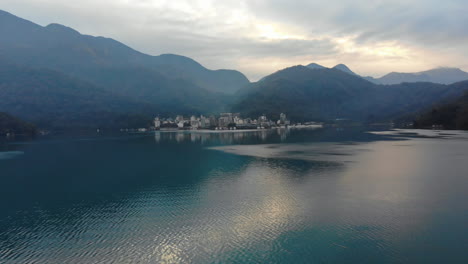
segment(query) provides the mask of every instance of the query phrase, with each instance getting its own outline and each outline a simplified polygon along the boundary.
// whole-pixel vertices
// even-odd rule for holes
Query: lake
[[[343,129],[330,128],[313,130],[278,130],[242,133],[167,133],[163,132],[128,135],[106,135],[51,136],[32,141],[3,143],[0,147],[0,263],[278,263],[468,263],[468,133],[459,131],[396,130],[370,132],[363,128]]]

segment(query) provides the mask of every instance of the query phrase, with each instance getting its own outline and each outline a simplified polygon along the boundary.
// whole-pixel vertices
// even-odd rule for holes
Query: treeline
[[[5,136],[8,134],[22,135],[33,136],[37,133],[37,128],[32,124],[23,121],[9,114],[4,112],[0,112],[0,136]]]
[[[79,128],[85,129],[102,128],[124,128],[145,127],[150,124],[154,113],[163,113],[158,106],[136,101],[130,98],[126,98],[120,95],[111,94],[89,83],[77,80],[55,71],[40,69],[33,69],[5,63],[0,63],[0,111],[7,112],[16,117],[34,124],[41,128],[53,130]]]
[[[449,103],[444,104],[435,106],[430,110],[422,114],[417,117],[413,124],[415,128],[430,128],[434,126],[439,127],[446,129],[453,129],[468,130],[468,93],[467,93],[458,99]]]

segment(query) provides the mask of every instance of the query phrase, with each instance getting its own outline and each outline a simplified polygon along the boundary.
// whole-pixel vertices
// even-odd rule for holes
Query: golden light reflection
[[[231,198],[242,197],[242,193],[246,193],[259,192],[258,201],[254,204],[245,204],[240,200],[233,200],[234,207],[232,209],[222,213],[222,221],[218,221],[211,223],[206,223],[207,226],[202,228],[194,228],[190,234],[185,233],[184,239],[190,242],[185,245],[180,243],[177,248],[167,245],[162,245],[163,250],[159,247],[158,251],[164,259],[169,261],[183,259],[183,253],[193,247],[193,243],[197,243],[199,248],[203,248],[205,254],[213,254],[217,252],[235,250],[252,240],[252,237],[256,237],[268,235],[264,239],[273,240],[285,231],[285,227],[292,217],[296,216],[299,213],[297,203],[288,193],[286,185],[287,185],[281,177],[281,173],[278,168],[262,166],[257,166],[254,164],[248,167],[237,180],[230,185],[229,189],[233,190],[237,193]],[[219,199],[219,193],[213,193],[203,198],[205,200]],[[204,189],[219,190],[216,186],[216,182],[209,182]],[[228,193],[226,197],[231,197]],[[228,245],[225,243],[231,241]]]
[[[154,251],[154,255],[158,256],[157,262],[160,263],[166,264],[187,263],[188,259],[187,255],[185,254],[183,250],[178,247],[178,245],[172,244],[164,244],[157,247]]]

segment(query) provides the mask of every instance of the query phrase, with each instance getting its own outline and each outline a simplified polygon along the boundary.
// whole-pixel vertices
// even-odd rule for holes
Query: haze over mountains
[[[209,70],[190,58],[171,54],[166,54],[158,56],[150,56],[136,51],[113,39],[83,35],[68,27],[57,24],[53,24],[43,27],[0,10],[0,35],[5,37],[0,38],[0,56],[20,64],[26,64],[30,66],[44,67],[58,70],[77,77],[86,79],[106,86],[108,79],[104,78],[99,74],[95,74],[96,70],[103,71],[141,68],[158,73],[171,80],[184,79],[200,87],[211,91],[227,93],[232,93],[240,87],[249,83],[246,77],[240,72],[231,70]]]
[[[150,56],[134,50],[112,39],[82,35],[73,29],[56,24],[43,27],[0,10],[0,46],[0,72],[6,77],[0,80],[2,99],[0,103],[0,109],[33,121],[49,119],[48,113],[58,112],[55,109],[67,109],[59,119],[65,118],[69,114],[80,115],[80,120],[86,120],[91,112],[113,112],[118,109],[120,113],[137,112],[135,105],[145,105],[147,110],[138,113],[150,115],[161,113],[203,113],[218,112],[225,108],[229,100],[229,95],[250,82],[241,72],[230,70],[209,70],[192,59],[183,56],[168,54],[157,56]],[[59,98],[63,92],[69,97],[66,102]],[[94,104],[79,105],[90,98]],[[31,111],[37,107],[41,111]]]
[[[361,77],[374,83],[387,85],[404,83],[405,82],[411,83],[418,82],[428,82],[444,84],[450,84],[466,80],[468,80],[468,73],[463,71],[458,68],[442,67],[437,68],[425,71],[413,73],[406,73],[392,72],[385,75],[379,78],[369,77],[371,76]],[[333,69],[337,69],[350,74],[359,76],[350,69],[344,64],[339,64],[333,67]],[[323,69],[327,67],[315,63],[312,63],[306,66],[312,69]]]
[[[386,75],[380,78],[374,79],[377,83],[382,84],[396,84],[404,82],[429,82],[445,84],[450,84],[461,81],[468,80],[468,73],[456,68],[441,67],[434,69],[421,72],[413,73],[403,73],[393,72]]]
[[[453,98],[462,94],[468,86],[466,82],[456,86],[431,83],[409,83],[387,86],[375,84],[427,80],[433,82],[450,83],[454,80],[468,79],[464,72],[454,69],[437,69],[420,74],[392,75],[376,79],[363,78],[341,63],[330,69],[314,63],[307,66],[296,66],[279,71],[253,84],[241,73],[233,70],[209,70],[190,58],[171,54],[152,56],[138,52],[113,39],[83,35],[73,29],[55,23],[43,27],[0,10],[0,103],[0,112],[7,112],[43,126],[54,127],[81,126],[104,127],[134,127],[148,124],[155,115],[196,114],[209,114],[232,110],[254,117],[261,114],[267,114],[274,117],[283,111],[295,120],[332,119],[341,117],[359,120],[370,120],[389,119],[408,112],[421,110],[442,99]]]

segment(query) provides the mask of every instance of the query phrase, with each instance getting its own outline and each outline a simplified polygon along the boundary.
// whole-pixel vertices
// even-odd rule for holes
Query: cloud
[[[416,71],[444,65],[466,68],[468,56],[468,15],[468,6],[464,0],[448,0],[443,2],[432,0],[415,0],[411,1],[357,0],[327,1],[303,0],[225,0],[221,1],[207,0],[85,0],[77,1],[55,0],[2,0],[2,8],[19,16],[43,25],[55,22],[72,27],[83,33],[111,37],[143,52],[155,55],[163,53],[176,53],[194,58],[209,68],[237,68],[254,81],[281,68],[298,64],[305,64],[313,61],[329,66],[339,63],[346,63],[356,72],[366,75],[381,75],[389,71]]]

